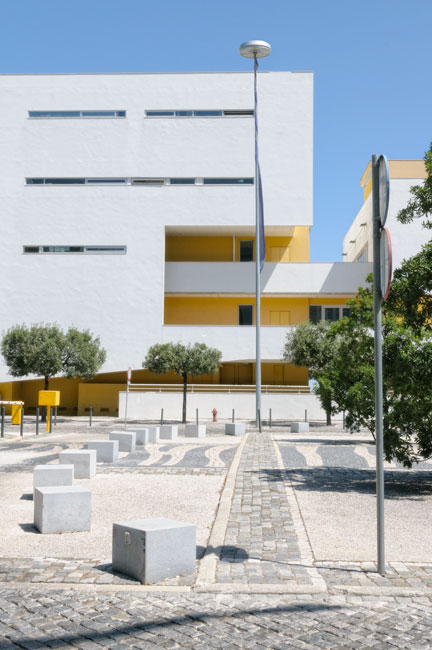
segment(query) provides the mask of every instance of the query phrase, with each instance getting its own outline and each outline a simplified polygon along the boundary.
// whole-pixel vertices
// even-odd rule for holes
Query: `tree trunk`
[[[42,406],[41,411],[41,422],[44,422],[45,424],[47,417],[47,408],[46,406]],[[47,377],[44,377],[44,390],[48,390],[49,386],[49,377],[45,376]]]
[[[186,424],[186,410],[187,390],[187,374],[183,374],[183,401],[182,418],[182,422]]]
[[[326,410],[326,422],[327,426],[330,426],[332,424],[331,417],[331,410]]]

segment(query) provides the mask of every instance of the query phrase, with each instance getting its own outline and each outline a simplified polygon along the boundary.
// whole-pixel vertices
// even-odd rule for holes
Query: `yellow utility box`
[[[58,406],[60,403],[60,391],[47,391],[43,390],[39,392],[39,406],[50,406],[48,407]]]
[[[11,422],[12,425],[20,425],[21,423],[22,413],[23,403],[15,403],[17,404],[12,404],[11,409],[11,413],[12,417]]]

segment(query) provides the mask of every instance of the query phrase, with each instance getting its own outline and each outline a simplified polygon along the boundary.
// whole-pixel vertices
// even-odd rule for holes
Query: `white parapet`
[[[34,501],[34,526],[42,533],[59,533],[85,531],[89,531],[91,522],[91,491],[79,486],[53,486],[35,488]]]
[[[69,463],[74,465],[74,477],[80,479],[85,479],[92,478],[96,473],[96,450],[81,450],[71,449],[60,452],[59,457],[59,462],[62,464]]]

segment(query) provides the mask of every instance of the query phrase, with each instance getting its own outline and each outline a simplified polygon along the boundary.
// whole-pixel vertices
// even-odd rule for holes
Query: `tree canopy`
[[[418,218],[424,219],[423,226],[432,230],[432,141],[428,151],[425,152],[424,159],[427,173],[427,177],[422,185],[412,186],[410,190],[411,198],[405,208],[398,213],[398,219],[403,223],[409,223]]]
[[[142,366],[148,370],[157,374],[163,374],[167,372],[173,371],[183,378],[183,398],[182,421],[186,423],[186,406],[187,384],[188,376],[199,376],[205,374],[214,374],[219,368],[221,364],[221,352],[215,348],[211,348],[202,343],[196,343],[192,345],[184,345],[180,343],[172,343],[156,344],[150,347],[144,360]]]

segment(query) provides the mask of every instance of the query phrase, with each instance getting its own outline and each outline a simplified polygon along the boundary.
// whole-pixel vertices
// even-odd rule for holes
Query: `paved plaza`
[[[223,423],[208,424],[206,439],[184,438],[181,426],[179,441],[161,441],[134,452],[122,452],[114,464],[98,463],[96,477],[74,481],[92,490],[92,531],[57,535],[40,535],[33,526],[32,471],[35,464],[57,463],[60,450],[85,447],[87,441],[108,437],[109,430],[122,428],[114,418],[94,419],[91,429],[86,418],[60,418],[52,433],[35,436],[32,418],[26,418],[23,439],[9,423],[0,442],[0,486],[2,497],[0,556],[0,650],[19,648],[223,648],[432,648],[432,555],[430,539],[432,507],[432,462],[426,461],[409,471],[396,464],[386,464],[386,576],[376,573],[374,477],[374,446],[366,432],[349,435],[337,424],[331,427],[312,424],[308,434],[292,434],[286,422],[259,433],[249,424],[244,437],[225,436]],[[114,520],[166,516],[192,522],[197,526],[197,572],[146,586],[111,569],[110,532]]]

